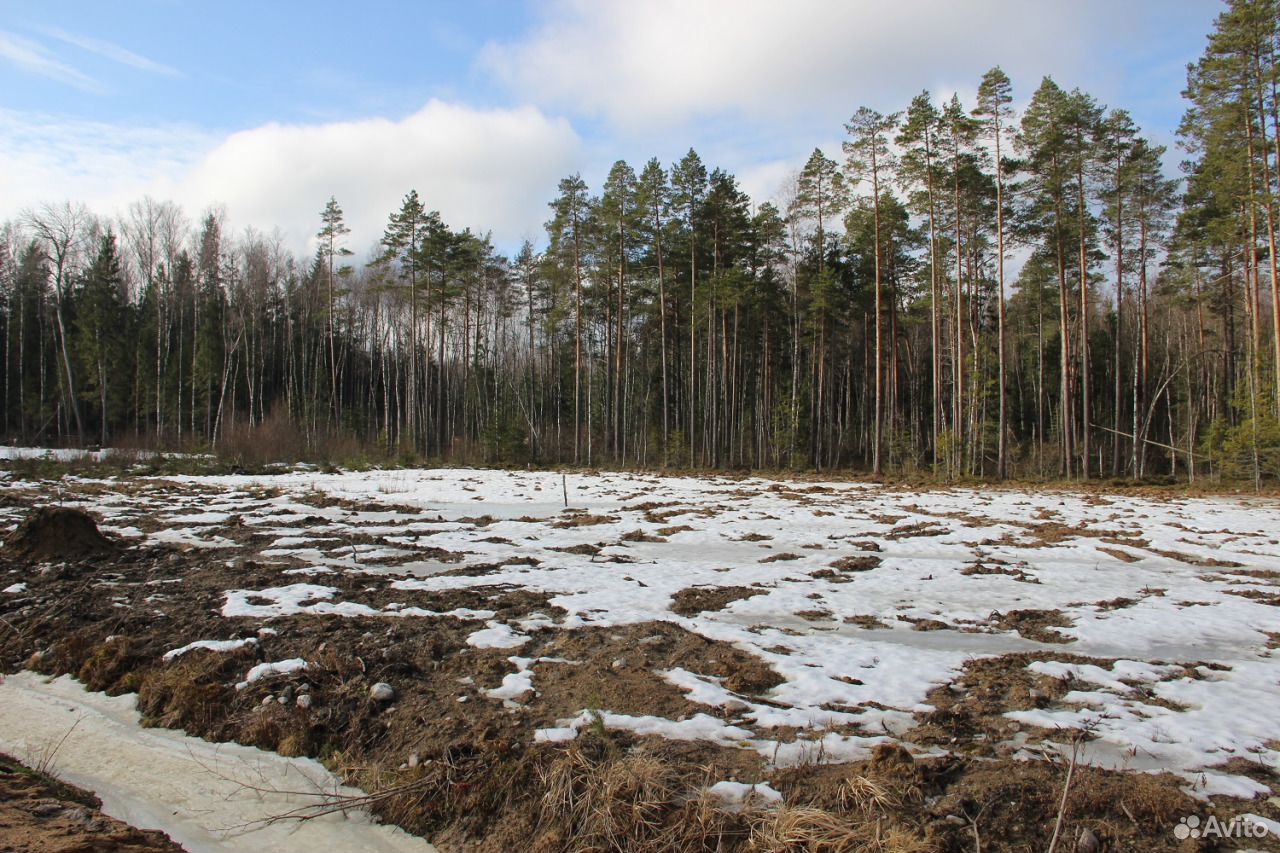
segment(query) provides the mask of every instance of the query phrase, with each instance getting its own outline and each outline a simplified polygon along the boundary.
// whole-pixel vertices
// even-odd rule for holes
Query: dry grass
[[[748,846],[753,850],[786,853],[838,853],[923,853],[933,849],[927,840],[913,830],[889,820],[875,819],[851,821],[848,817],[812,807],[783,807],[772,815],[756,818]]]
[[[592,755],[592,748],[572,747],[537,772],[542,792],[535,850],[607,850],[658,853],[665,851],[713,851],[739,848],[748,839],[756,813],[727,810],[720,801],[704,793],[710,781],[708,768],[680,766],[655,755],[643,753]]]

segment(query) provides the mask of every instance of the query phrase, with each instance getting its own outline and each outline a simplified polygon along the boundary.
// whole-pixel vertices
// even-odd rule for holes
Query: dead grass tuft
[[[802,807],[783,807],[773,814],[756,820],[750,837],[750,849],[764,851],[804,851],[808,853],[835,853],[839,851],[854,851],[858,853],[921,853],[934,849],[927,839],[916,831],[893,821],[880,819],[854,821],[845,816],[820,809]]]

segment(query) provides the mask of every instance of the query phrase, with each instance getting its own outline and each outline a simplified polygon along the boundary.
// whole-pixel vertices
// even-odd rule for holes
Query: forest
[[[143,197],[117,217],[99,217],[74,200],[37,206],[0,226],[0,336],[3,340],[2,434],[10,442],[333,453],[352,447],[371,460],[700,469],[786,469],[977,478],[1275,481],[1280,478],[1280,299],[1276,251],[1280,195],[1280,17],[1275,0],[1231,0],[1186,76],[1180,175],[1166,173],[1170,152],[1144,135],[1127,112],[1046,77],[1018,112],[1014,84],[997,66],[982,76],[973,103],[921,94],[890,115],[863,106],[851,114],[840,159],[816,149],[776,201],[752,201],[729,172],[709,165],[692,149],[675,164],[616,162],[596,190],[573,174],[551,189],[545,243],[504,257],[487,234],[452,227],[412,188],[388,216],[378,252],[357,261],[339,199],[315,200],[317,252],[297,258],[277,235],[233,227],[216,207],[192,220],[176,203]]]

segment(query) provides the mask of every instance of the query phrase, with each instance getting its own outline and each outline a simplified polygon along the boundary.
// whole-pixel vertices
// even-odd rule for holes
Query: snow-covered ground
[[[265,589],[228,589],[224,615],[366,615],[368,605],[341,601],[325,574],[359,571],[380,588],[399,591],[514,586],[545,593],[566,615],[501,622],[480,610],[454,616],[476,620],[472,646],[509,649],[523,664],[491,699],[510,703],[538,683],[538,660],[518,657],[531,632],[546,625],[569,629],[664,620],[757,655],[785,679],[760,702],[734,694],[716,679],[676,668],[663,676],[700,704],[735,709],[726,720],[704,715],[678,721],[601,712],[604,725],[679,738],[701,738],[758,750],[773,762],[856,759],[884,738],[901,736],[916,723],[932,688],[952,681],[974,657],[1027,652],[1036,675],[1072,679],[1073,690],[1052,707],[1009,712],[1023,726],[1047,729],[1087,727],[1095,736],[1085,758],[1099,765],[1180,772],[1199,793],[1250,796],[1267,788],[1245,776],[1212,769],[1235,757],[1280,767],[1280,503],[1257,498],[1161,498],[991,489],[908,490],[852,483],[571,473],[441,470],[80,481],[91,495],[75,501],[104,517],[109,530],[194,547],[239,549],[233,528],[271,537],[255,561],[280,564],[280,583]],[[672,596],[691,587],[742,587],[750,596],[686,616],[672,611]],[[542,740],[566,740],[594,719],[585,713],[539,733]],[[1044,611],[1050,627],[1020,634],[1016,611]],[[1062,652],[1102,660],[1096,665],[1034,659]],[[806,739],[779,739],[775,727],[806,729]],[[497,567],[481,575],[448,571],[482,563]],[[440,614],[406,608],[404,618],[438,618]],[[0,508],[0,518],[12,524],[20,511]]]
[[[113,448],[104,448],[95,450],[67,448],[23,447],[0,445],[0,460],[46,460],[62,462],[85,461],[100,462],[113,456],[126,458],[160,456],[167,458],[189,458],[189,454]]]

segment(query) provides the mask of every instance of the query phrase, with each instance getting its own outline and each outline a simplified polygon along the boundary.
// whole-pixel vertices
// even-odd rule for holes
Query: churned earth
[[[77,678],[90,690],[135,694],[144,723],[318,760],[368,795],[352,801],[317,796],[312,812],[360,806],[446,849],[682,849],[1043,850],[1280,848],[1280,504],[1275,499],[979,488],[918,489],[833,481],[450,469],[222,476],[7,478],[0,493],[0,521],[10,533],[0,559],[0,665]],[[1174,835],[1184,818],[1210,816],[1271,834],[1235,840]],[[53,503],[95,520],[93,532],[76,513],[34,512]]]

